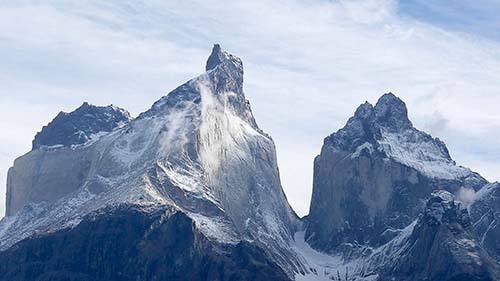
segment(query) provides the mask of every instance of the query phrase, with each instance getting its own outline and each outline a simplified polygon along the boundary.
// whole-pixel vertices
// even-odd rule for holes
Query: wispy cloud
[[[429,127],[429,120],[437,111],[446,124],[433,124],[436,134],[450,144],[450,149],[459,164],[471,166],[491,179],[497,177],[498,162],[492,161],[488,155],[500,155],[500,112],[496,109],[500,101],[500,44],[488,37],[477,36],[462,28],[459,34],[451,23],[433,21],[416,14],[409,15],[404,4],[389,0],[325,1],[274,0],[244,1],[153,1],[142,3],[135,1],[45,1],[34,4],[29,1],[4,2],[0,4],[0,92],[0,130],[9,134],[2,134],[0,149],[7,157],[2,159],[0,172],[4,173],[14,157],[28,151],[33,134],[60,110],[71,110],[85,100],[97,104],[114,103],[130,110],[136,114],[148,108],[152,102],[186,80],[202,72],[205,60],[213,43],[217,42],[243,59],[246,73],[245,88],[260,126],[273,136],[277,144],[280,169],[285,190],[294,208],[301,214],[307,213],[312,181],[312,159],[319,151],[323,138],[342,126],[358,105],[366,100],[373,102],[384,92],[393,91],[406,101],[415,124],[421,128]],[[488,145],[490,151],[478,153],[474,147]],[[424,1],[413,1],[414,5],[424,6]],[[440,8],[434,3],[425,6]]]

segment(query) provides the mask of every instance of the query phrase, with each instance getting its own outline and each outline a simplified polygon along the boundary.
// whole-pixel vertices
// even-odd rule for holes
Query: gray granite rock
[[[90,140],[95,134],[110,132],[115,128],[125,123],[129,122],[131,118],[128,112],[120,108],[113,106],[95,106],[85,102],[78,108],[70,113],[60,112],[48,125],[43,127],[41,131],[37,133],[33,141],[33,149],[38,149],[44,147],[62,146],[67,147],[84,144]]]
[[[500,183],[496,182],[487,185],[477,192],[474,197],[472,202],[470,203],[469,210],[472,220],[474,231],[480,244],[500,263]]]
[[[301,223],[289,205],[281,187],[274,143],[271,137],[258,128],[243,90],[243,66],[241,60],[215,45],[208,60],[206,72],[188,81],[159,100],[148,110],[129,122],[102,135],[97,140],[81,145],[66,145],[34,150],[16,160],[9,174],[8,191],[8,216],[0,222],[0,250],[7,249],[19,241],[39,233],[49,233],[79,225],[86,215],[104,208],[122,204],[148,206],[155,205],[171,207],[193,220],[197,230],[209,239],[221,244],[233,245],[243,241],[250,243],[283,269],[291,277],[300,263],[290,247],[293,235]],[[91,128],[95,123],[79,113],[69,115],[73,118],[79,117]],[[66,136],[51,139],[51,143],[65,143]]]
[[[423,209],[423,202],[434,190],[443,189],[455,193],[464,187],[474,190],[480,189],[486,182],[481,176],[467,169],[456,165],[442,141],[416,129],[408,118],[407,109],[403,101],[391,93],[382,96],[374,107],[369,102],[361,105],[343,128],[326,138],[320,154],[314,161],[314,175],[313,192],[306,236],[309,243],[315,248],[323,251],[334,252],[343,244],[365,246],[379,246],[389,241],[398,231],[411,223]]]
[[[473,231],[470,217],[463,203],[458,201],[451,193],[441,190],[433,193],[427,201],[424,209],[410,235],[399,241],[397,245],[393,245],[395,251],[389,255],[388,261],[382,262],[383,268],[379,273],[379,280],[418,281],[422,280],[463,281],[476,281],[499,280],[500,276],[499,266],[495,261],[481,246],[476,240]],[[377,256],[381,258],[382,254],[376,253],[371,261],[375,261]]]

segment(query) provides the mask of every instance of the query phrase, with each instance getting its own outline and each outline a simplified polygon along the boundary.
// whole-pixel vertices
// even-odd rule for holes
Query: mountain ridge
[[[205,66],[206,71],[176,88],[134,119],[115,107],[97,107],[84,103],[83,108],[91,108],[94,114],[83,114],[89,136],[100,130],[101,113],[111,110],[127,118],[127,122],[108,122],[112,129],[92,138],[71,140],[65,145],[39,146],[17,159],[9,172],[8,198],[18,203],[0,223],[0,275],[11,280],[132,280],[158,278],[206,280],[337,280],[339,276],[358,281],[392,280],[413,281],[419,278],[450,281],[469,280],[498,280],[499,247],[494,241],[498,234],[496,201],[500,196],[498,184],[490,184],[478,174],[455,164],[444,142],[416,129],[409,118],[405,103],[392,93],[383,94],[374,106],[367,102],[359,106],[343,128],[325,138],[321,152],[315,159],[313,193],[309,215],[300,220],[289,204],[280,182],[274,141],[259,128],[243,90],[243,61],[215,44]],[[467,209],[455,196],[464,187],[476,194]],[[430,266],[426,261],[431,257],[444,262]],[[65,122],[56,122],[48,126],[57,131]],[[69,136],[82,127],[74,126],[68,131]]]
[[[129,122],[132,118],[126,110],[112,105],[106,106],[97,106],[84,102],[81,106],[69,113],[61,111],[50,123],[43,127],[41,131],[36,134],[32,144],[32,150],[48,147],[54,147],[59,146],[68,147],[82,145],[96,137],[95,135],[101,133],[109,133],[115,128]]]

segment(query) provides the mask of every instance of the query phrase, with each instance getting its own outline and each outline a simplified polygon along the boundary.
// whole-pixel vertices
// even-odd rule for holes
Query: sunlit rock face
[[[442,141],[416,129],[408,118],[406,104],[391,93],[382,96],[374,106],[368,103],[361,105],[343,128],[325,139],[320,155],[316,157],[314,164],[314,184],[306,238],[313,247],[327,251],[335,251],[341,245],[350,247],[357,245],[377,246],[388,242],[402,229],[410,224],[424,208],[423,202],[434,190],[442,189],[455,193],[462,188],[477,190],[487,183],[482,177],[466,168],[456,165]]]
[[[9,174],[8,193],[8,215],[0,224],[0,249],[6,249],[15,243],[36,233],[45,233],[73,227],[79,224],[87,214],[109,207],[121,205],[166,206],[173,208],[190,218],[199,232],[209,240],[233,246],[241,241],[249,241],[291,276],[296,267],[295,257],[288,246],[300,222],[288,203],[281,187],[273,140],[258,127],[243,91],[243,65],[240,59],[215,44],[206,66],[206,72],[180,86],[153,104],[150,109],[131,121],[125,111],[112,107],[95,107],[85,104],[74,112],[60,115],[36,136],[33,151],[17,159]],[[71,138],[76,130],[81,138]]]
[[[95,155],[89,155],[85,147],[96,141],[102,136],[109,133],[115,129],[128,123],[131,119],[129,112],[114,106],[99,107],[85,103],[74,111],[69,113],[61,112],[34,137],[32,151],[17,159],[8,174],[6,209],[6,215],[9,216],[14,214],[27,204],[44,202],[51,203],[74,191],[84,184],[92,164],[91,158]]]

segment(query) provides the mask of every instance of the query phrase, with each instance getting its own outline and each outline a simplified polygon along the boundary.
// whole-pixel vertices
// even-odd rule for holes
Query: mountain
[[[374,252],[366,261],[377,267],[380,280],[399,280],[403,281],[432,280],[461,280],[465,281],[482,280],[499,280],[500,268],[493,258],[484,250],[476,240],[472,228],[471,219],[466,208],[462,202],[456,200],[455,196],[446,191],[439,190],[432,193],[426,203],[424,210],[415,223],[406,228],[398,237]]]
[[[305,241],[316,250],[337,258],[323,264],[322,268],[335,278],[349,274],[351,280],[399,280],[403,281],[424,280],[500,280],[498,260],[497,238],[495,213],[498,195],[492,195],[497,185],[491,185],[478,174],[456,164],[452,159],[446,146],[442,141],[416,129],[409,119],[405,103],[393,94],[389,93],[383,95],[374,106],[366,102],[359,107],[344,127],[326,138],[320,154],[314,161],[314,173],[313,192],[309,214],[306,219]],[[476,195],[468,209],[460,199],[464,192]],[[330,272],[344,268],[342,274]],[[486,243],[484,236],[490,239]]]
[[[181,250],[191,253],[174,265],[202,274],[205,268],[190,268],[190,264],[200,260],[218,268],[215,274],[225,281],[233,277],[222,268],[237,266],[242,255],[262,266],[266,263],[277,279],[285,269],[287,276],[292,276],[299,263],[289,248],[293,235],[302,224],[289,205],[280,184],[274,142],[257,125],[243,91],[243,65],[241,60],[215,45],[207,62],[205,73],[183,84],[153,104],[150,109],[131,121],[123,110],[90,106],[86,104],[69,114],[61,113],[35,137],[33,150],[16,160],[8,175],[8,215],[0,224],[0,250],[8,249],[8,259],[30,264],[23,253],[34,253],[33,262],[40,262],[38,254],[47,253],[53,261],[67,261],[67,256],[56,254],[43,246],[45,242],[59,245],[69,239],[69,247],[83,247],[91,251],[85,260],[88,270],[73,272],[67,276],[62,272],[53,273],[66,278],[75,278],[79,274],[91,279],[98,276],[88,259],[99,256],[100,246],[103,242],[113,251],[130,243],[137,250],[147,247],[149,231],[156,228],[165,235],[157,238],[172,242],[174,232],[168,229],[170,213],[176,213],[187,226],[174,235],[194,238],[185,242]],[[133,240],[106,241],[105,221],[114,220],[113,208],[128,210],[141,209],[140,213],[129,211],[122,215],[145,221],[128,229]],[[29,274],[35,280],[54,268],[22,267],[10,280]],[[131,261],[146,262],[132,252],[122,260],[128,268]],[[110,211],[96,219],[93,214],[105,209]],[[102,235],[89,233],[93,228],[102,229]],[[129,272],[128,278],[136,280],[137,272]],[[229,261],[225,261],[218,253],[227,253]],[[114,261],[106,261],[102,265],[114,266]],[[10,246],[26,238],[30,238],[14,246]],[[171,235],[162,232],[165,226]],[[50,237],[38,237],[43,234]]]
[[[474,191],[478,190],[488,182],[479,175],[466,168],[456,165],[442,141],[416,129],[409,119],[405,103],[393,94],[389,93],[382,96],[374,106],[368,103],[362,104],[344,127],[326,138],[320,153],[314,161],[314,182],[306,239],[313,247],[331,252],[347,247],[368,246],[375,247],[386,243],[405,227],[414,221],[424,208],[423,203],[433,191],[442,189],[454,193],[464,188]]]
[[[133,118],[124,110],[113,106],[101,107],[86,103],[71,113],[61,113],[35,136],[32,150],[15,161],[8,174],[7,199],[7,216],[0,221],[0,280],[81,280],[271,280],[418,281],[500,281],[500,254],[498,221],[500,210],[500,184],[488,182],[477,173],[456,164],[442,141],[416,129],[409,119],[406,104],[392,93],[384,94],[374,106],[368,103],[362,104],[344,127],[326,138],[319,156],[315,158],[313,192],[309,215],[301,219],[291,209],[281,186],[274,143],[271,137],[259,129],[243,90],[243,62],[215,44],[207,61],[204,73],[188,81],[154,103],[150,109]]]
[[[477,192],[474,196],[468,208],[470,213],[473,224],[473,228],[478,238],[478,242],[500,263],[500,183],[496,182],[487,185]]]
[[[131,120],[130,113],[120,108],[112,106],[100,107],[85,103],[71,113],[60,112],[55,118],[36,135],[33,141],[33,148],[31,152],[17,160],[13,168],[9,170],[7,191],[6,210],[6,216],[13,215],[28,203],[45,202],[52,203],[80,186],[84,183],[84,174],[78,172],[85,169],[86,162],[79,159],[84,156],[77,153],[56,153],[64,148],[76,151],[78,147],[88,146],[99,139],[99,137],[108,133],[114,129],[127,123]],[[54,163],[39,164],[46,161],[54,161]],[[45,157],[47,155],[56,155],[60,156]],[[59,165],[59,161],[67,165]],[[55,166],[59,167],[55,170],[51,168]],[[49,149],[54,152],[47,152]]]

